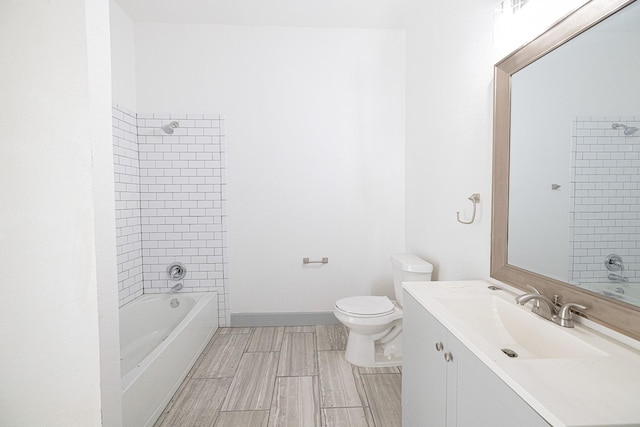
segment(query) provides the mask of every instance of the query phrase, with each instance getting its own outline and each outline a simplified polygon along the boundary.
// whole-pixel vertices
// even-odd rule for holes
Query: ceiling
[[[404,29],[417,7],[425,1],[418,0],[237,0],[115,0],[133,21],[139,23],[178,23],[244,25],[311,27],[365,28],[392,29]]]

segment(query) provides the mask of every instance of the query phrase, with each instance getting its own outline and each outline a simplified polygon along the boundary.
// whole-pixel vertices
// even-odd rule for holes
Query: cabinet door
[[[449,347],[457,362],[457,394],[456,398],[457,420],[456,427],[476,427],[480,426],[503,427],[549,427],[550,425],[479,359],[457,339],[452,334],[449,338]]]
[[[444,354],[447,350],[447,341],[448,331],[427,312],[412,296],[405,292],[404,296],[403,333],[403,356],[402,387],[403,427],[422,427],[427,426],[440,427],[446,425],[447,371],[447,364],[444,359]],[[441,351],[436,351],[436,343],[442,343],[443,347]]]

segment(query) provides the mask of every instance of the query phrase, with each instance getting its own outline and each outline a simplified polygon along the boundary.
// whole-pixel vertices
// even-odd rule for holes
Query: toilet
[[[396,254],[391,257],[395,297],[395,302],[384,296],[357,296],[344,298],[335,302],[334,314],[337,319],[348,328],[348,337],[345,355],[346,360],[355,366],[370,367],[397,366],[402,364],[402,282],[430,281],[433,269],[430,263],[412,254]]]

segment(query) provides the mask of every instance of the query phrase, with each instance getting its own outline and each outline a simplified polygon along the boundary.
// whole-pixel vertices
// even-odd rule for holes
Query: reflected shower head
[[[174,133],[174,129],[175,129],[179,127],[179,123],[177,121],[173,121],[168,124],[161,127],[163,128],[161,128],[165,133],[170,135]]]
[[[624,130],[624,135],[626,136],[630,136],[636,133],[639,129],[636,127],[630,127],[624,124],[620,123],[613,123],[612,125],[612,129],[619,130],[621,129]]]

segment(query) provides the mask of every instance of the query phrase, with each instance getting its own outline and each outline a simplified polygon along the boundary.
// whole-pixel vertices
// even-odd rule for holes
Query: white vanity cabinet
[[[404,292],[403,349],[402,417],[404,427],[476,427],[480,426],[503,427],[546,427],[550,425],[479,359],[455,337],[419,303],[408,293]]]

